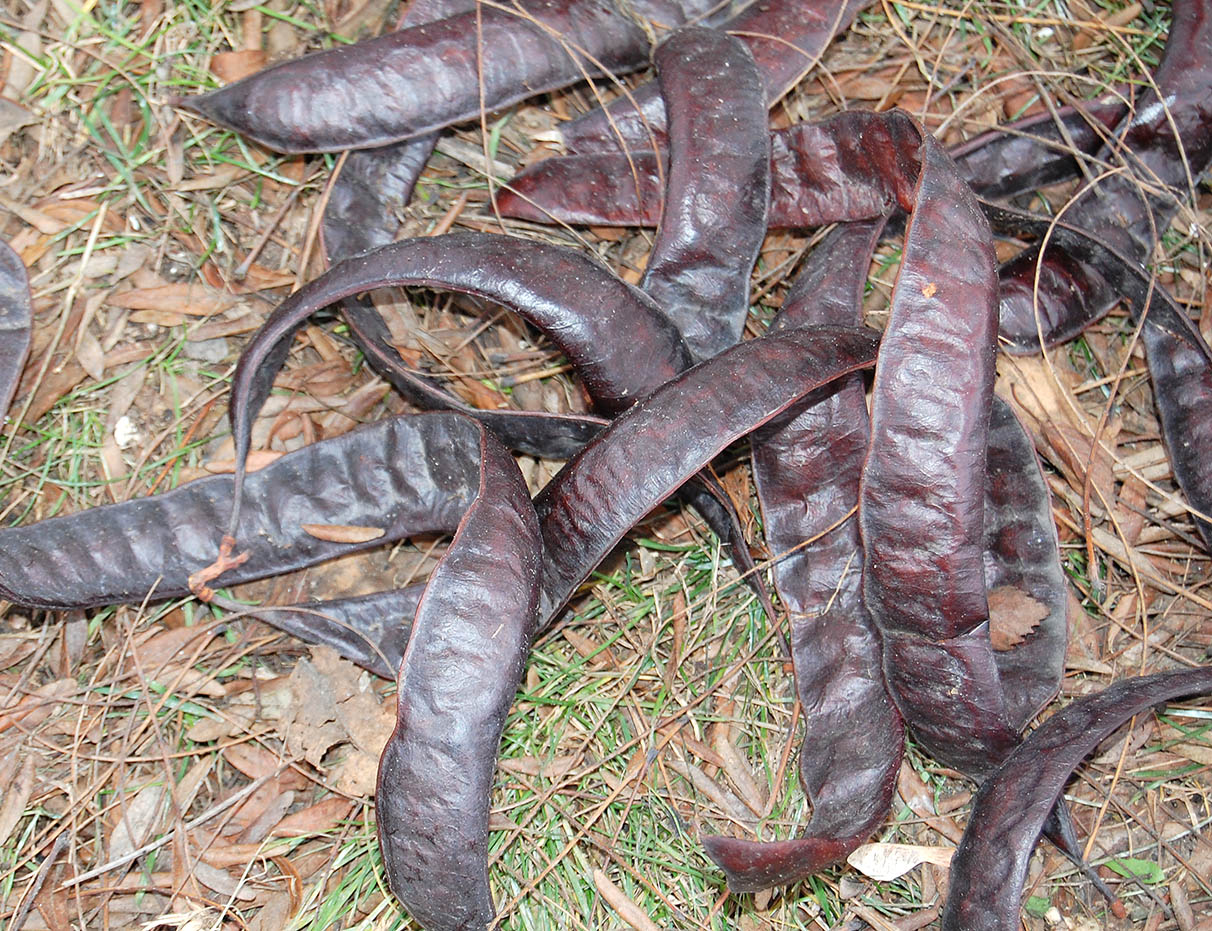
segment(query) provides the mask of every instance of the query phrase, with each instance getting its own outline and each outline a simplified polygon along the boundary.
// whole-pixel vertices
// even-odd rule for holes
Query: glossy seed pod
[[[1033,732],[982,787],[976,796],[965,835],[951,865],[949,894],[942,920],[943,931],[1012,931],[1020,926],[1020,901],[1031,855],[1047,816],[1061,796],[1065,783],[1084,757],[1125,721],[1159,703],[1184,696],[1212,694],[1212,666],[1124,680],[1097,694],[1072,702]]]
[[[516,8],[486,6],[352,45],[338,47],[277,64],[222,89],[174,103],[275,150],[288,153],[327,152],[384,145],[423,134],[591,76],[631,70],[646,64],[650,45],[641,26],[614,6],[602,0],[530,0]],[[508,50],[481,55],[480,48]]]

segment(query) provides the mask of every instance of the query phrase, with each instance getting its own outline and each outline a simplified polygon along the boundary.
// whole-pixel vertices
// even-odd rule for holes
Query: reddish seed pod
[[[598,0],[529,0],[522,9],[488,6],[352,45],[339,47],[278,64],[224,88],[197,97],[174,100],[176,104],[279,152],[329,152],[385,145],[478,117],[483,109],[492,110],[603,72],[621,73],[646,64],[649,44],[641,27],[609,3]],[[508,56],[479,53],[480,49],[508,48]]]

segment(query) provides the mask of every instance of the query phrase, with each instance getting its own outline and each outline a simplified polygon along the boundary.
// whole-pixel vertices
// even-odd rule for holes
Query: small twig
[[[59,889],[67,889],[98,877],[111,870],[125,865],[165,845],[175,836],[173,832],[168,832],[162,837],[93,869],[67,880],[60,885]],[[241,801],[282,772],[296,761],[286,761],[273,772],[258,778],[245,787],[188,822],[184,826],[185,830],[192,830]]]
[[[58,834],[50,851],[40,866],[36,876],[11,923],[8,927],[9,931],[20,931],[24,924],[51,870],[67,845],[69,840],[69,832],[65,830]]]

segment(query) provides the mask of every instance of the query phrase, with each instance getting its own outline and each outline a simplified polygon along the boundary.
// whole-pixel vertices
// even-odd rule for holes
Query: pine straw
[[[31,416],[5,439],[5,519],[25,522],[175,486],[232,456],[223,416],[228,378],[242,340],[292,284],[319,272],[314,223],[333,159],[281,158],[173,113],[162,100],[207,84],[212,62],[233,69],[332,43],[329,31],[379,30],[388,12],[381,3],[267,6],[215,13],[208,4],[16,3],[0,19],[7,93],[26,109],[27,126],[0,111],[0,231],[31,265],[39,333],[20,396]],[[386,895],[373,841],[372,756],[390,721],[392,687],[245,618],[223,621],[195,603],[155,604],[64,615],[8,609],[0,622],[0,786],[0,918],[11,927],[413,927]],[[809,815],[794,777],[798,710],[777,632],[694,516],[663,510],[638,529],[536,649],[504,739],[492,834],[494,890],[512,928],[880,928],[930,927],[947,871],[925,865],[892,882],[874,882],[843,866],[775,894],[730,897],[694,839],[701,829],[772,838],[792,836]],[[1021,409],[1047,465],[1071,589],[1071,644],[1063,697],[1088,694],[1121,677],[1208,661],[1212,638],[1208,564],[1165,462],[1141,351],[1121,310],[1072,345],[1029,360],[1002,359],[999,390]],[[1027,10],[983,1],[945,9],[925,3],[879,4],[829,50],[819,68],[774,113],[781,124],[853,107],[905,107],[950,144],[1049,100],[1089,97],[1157,62],[1165,12],[1107,11],[1089,2]],[[1208,928],[1212,913],[1212,845],[1194,836],[1211,818],[1212,715],[1206,702],[1134,722],[1100,748],[1069,789],[1092,859],[1121,895],[1128,917],[1117,920],[1061,857],[1042,847],[1032,866],[1027,927]],[[474,403],[554,410],[584,409],[584,399],[544,340],[508,315],[470,311],[443,296],[415,294],[390,304],[406,354]],[[407,407],[365,370],[339,327],[321,321],[300,340],[258,435],[261,447],[280,451]],[[406,236],[447,228],[501,230],[586,247],[636,281],[650,242],[649,233],[537,229],[495,219],[481,169],[482,131],[470,126],[433,160],[403,223]],[[874,840],[953,846],[966,820],[970,785],[911,748],[894,812]],[[444,541],[423,540],[243,592],[277,602],[403,583],[426,572]],[[1212,314],[1204,274],[1210,197],[1195,189],[1156,255],[1159,278],[1209,330]],[[594,99],[581,88],[485,120],[500,136],[493,158],[513,167],[538,157],[537,136]],[[755,277],[754,334],[762,330],[813,235],[771,234]],[[872,267],[869,320],[880,326],[900,253],[889,244]],[[726,473],[727,486],[758,520],[746,466]],[[527,477],[538,487],[556,465],[524,459]],[[1141,883],[1122,882],[1116,867],[1145,873]],[[1047,192],[1054,211],[1073,191]]]

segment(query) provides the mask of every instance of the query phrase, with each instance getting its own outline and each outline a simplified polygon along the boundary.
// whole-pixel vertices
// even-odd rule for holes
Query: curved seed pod
[[[771,106],[811,68],[832,39],[847,28],[859,11],[869,4],[869,0],[818,0],[807,4],[793,0],[766,0],[749,6],[719,27],[742,39],[750,48],[762,79],[767,105]],[[642,86],[626,96],[564,125],[560,129],[565,147],[571,152],[614,152],[650,150],[664,141],[667,122],[665,107],[656,87],[651,83]]]
[[[1012,931],[1019,926],[1019,908],[1030,856],[1049,812],[1061,797],[1065,782],[1082,759],[1121,724],[1158,703],[1189,695],[1212,693],[1212,666],[1186,671],[1125,680],[1096,695],[1077,700],[1047,720],[1024,741],[978,792],[963,840],[952,863],[949,895],[942,921],[943,931]]]
[[[1057,108],[1056,113],[1046,112],[991,129],[949,150],[960,174],[980,197],[994,199],[1006,198],[1077,177],[1082,171],[1073,149],[1082,155],[1091,156],[1103,145],[1111,130],[1120,123],[1129,108],[1120,93],[1085,102],[1080,107],[1066,106]]]
[[[394,242],[399,230],[399,214],[411,199],[416,183],[432,152],[438,135],[430,135],[377,148],[350,152],[331,187],[321,227],[323,245],[328,262],[336,263],[359,253]]]
[[[1208,450],[1212,448],[1212,368],[1205,352],[1166,329],[1149,325],[1147,321],[1141,336],[1146,349],[1146,359],[1154,389],[1156,406],[1166,447],[1175,478],[1192,506],[1204,515],[1212,515],[1212,469],[1208,461]],[[1194,522],[1208,549],[1212,551],[1212,522],[1196,514]]]
[[[242,484],[252,424],[289,349],[289,338],[313,311],[344,297],[382,286],[429,285],[482,296],[518,312],[550,334],[576,367],[591,395],[607,413],[622,409],[691,364],[690,355],[675,328],[648,297],[579,254],[567,249],[503,237],[465,233],[395,243],[345,261],[291,296],[274,311],[244,352],[234,375],[230,411],[236,447],[235,496],[224,547],[234,547],[242,500]],[[477,419],[506,433],[517,447],[542,454],[571,455],[601,428],[598,418],[516,412],[484,412],[468,410]],[[410,375],[389,342],[381,316],[358,305],[344,309],[369,355],[408,393],[440,406],[454,407],[441,393]],[[710,485],[696,499],[716,533],[731,546],[734,558],[742,569],[753,565],[734,510],[709,503]],[[770,603],[759,575],[748,578],[765,606]],[[616,330],[631,335],[624,344],[611,339]],[[537,267],[545,270],[542,279],[532,274]],[[592,315],[583,308],[599,307]]]
[[[211,601],[236,615],[251,615],[306,642],[326,645],[336,649],[341,656],[384,678],[390,679],[396,676],[411,633],[413,619],[426,583],[415,583],[405,588],[382,591],[360,596],[318,600],[282,606],[248,606],[216,596]]]
[[[399,229],[398,213],[409,203],[417,180],[434,149],[437,133],[377,148],[350,152],[330,191],[322,226],[323,242],[330,264],[394,242]],[[530,412],[482,411],[465,403],[407,365],[395,349],[380,314],[368,298],[355,296],[340,302],[352,335],[376,372],[412,402],[424,408],[458,411],[479,420],[512,448],[528,454],[551,458],[568,458],[601,428],[605,421],[598,418]],[[402,25],[409,26],[462,12],[475,6],[462,0],[430,1],[411,4]]]
[[[883,637],[886,682],[916,736],[937,758],[976,776],[984,773],[1016,743],[1017,731],[1010,720],[987,629],[988,607],[983,567],[985,454],[994,371],[996,300],[992,239],[975,199],[933,138],[923,135],[914,209],[907,227],[904,249],[873,387],[871,443],[862,477],[859,518],[865,553],[864,600]],[[929,546],[906,545],[915,538],[929,540]]]
[[[341,308],[351,334],[376,372],[412,402],[424,408],[458,411],[481,422],[510,448],[531,455],[556,459],[568,459],[602,429],[607,421],[600,416],[507,410],[485,410],[472,407],[408,365],[392,345],[389,332],[377,308],[367,299],[355,297],[342,301]]]
[[[437,287],[483,297],[516,311],[548,332],[582,374],[587,390],[605,412],[619,410],[686,367],[690,357],[678,333],[647,297],[578,253],[532,242],[484,234],[453,234],[398,242],[345,261],[296,292],[276,308],[242,356],[233,379],[231,413],[236,446],[236,493],[231,525],[239,519],[242,480],[253,420],[268,394],[275,373],[289,349],[289,339],[312,312],[342,298],[378,287],[408,285]],[[610,339],[614,331],[628,332],[632,338],[621,344]],[[601,308],[593,316],[574,309],[585,307]],[[533,273],[538,267],[545,271],[541,279]]]
[[[1051,508],[1051,497],[1032,441],[1009,405],[994,395],[991,411],[986,458],[986,489],[984,506],[985,580],[989,593],[1010,592],[1031,599],[1047,612],[1036,627],[1011,649],[995,650],[993,655],[1006,699],[1006,713],[1014,729],[1021,730],[1054,698],[1063,674],[1067,636],[1068,585],[1059,557],[1059,544]]]
[[[246,478],[249,500],[237,529],[249,558],[223,577],[232,584],[269,576],[420,533],[451,531],[476,487],[477,462],[456,446],[455,438],[468,430],[464,419],[454,414],[432,414],[386,420],[290,453]],[[25,605],[50,608],[85,607],[181,596],[189,592],[188,578],[211,562],[235,488],[231,475],[200,479],[165,494],[96,508],[0,532],[0,597]],[[372,526],[384,530],[380,538],[359,545],[323,541],[302,531],[301,524]]]
[[[1154,78],[1159,93],[1145,92],[1136,112],[1104,157],[1113,164],[1125,162],[1130,171],[1102,179],[1063,214],[1066,224],[1094,231],[1110,246],[1135,262],[1145,262],[1178,207],[1171,193],[1147,194],[1140,185],[1157,185],[1182,191],[1212,163],[1212,0],[1179,0],[1173,6],[1173,20],[1162,61]],[[1001,329],[1008,351],[1024,353],[1038,351],[1040,333],[1049,347],[1073,336],[1108,312],[1121,296],[1087,266],[1050,247],[1041,260],[1038,247],[1032,247],[1001,267]],[[1040,278],[1038,293],[1035,285],[1037,264]]]
[[[549,618],[566,603],[576,589],[627,530],[733,441],[765,423],[811,390],[870,364],[875,350],[875,335],[857,328],[822,328],[819,332],[793,331],[741,343],[690,369],[626,411],[561,470],[535,499],[547,550],[541,606],[541,617]]]
[[[770,153],[764,92],[753,59],[743,43],[719,31],[703,27],[688,27],[674,34],[659,47],[655,57],[662,95],[670,114],[668,185],[662,218],[641,286],[673,321],[696,359],[709,357],[740,340],[748,313],[749,278],[765,235],[769,188]]]
[[[0,240],[0,415],[7,411],[29,352],[33,312],[27,272],[20,258],[5,241]]]
[[[1212,352],[1191,320],[1142,266],[1117,253],[1094,234],[1063,224],[1053,224],[1027,214],[992,205],[984,205],[986,213],[998,228],[1018,233],[1041,235],[1047,230],[1058,247],[1057,254],[1088,278],[1102,281],[1110,291],[1127,300],[1135,318],[1145,317],[1142,332],[1162,433],[1176,480],[1194,509],[1204,515],[1212,515],[1212,473],[1204,453],[1212,439]],[[1196,515],[1195,523],[1206,544],[1212,549],[1212,523]]]
[[[458,418],[478,440],[479,483],[448,551],[433,572],[421,598],[399,672],[396,727],[381,756],[376,794],[376,824],[389,886],[426,931],[468,931],[487,927],[494,913],[487,877],[489,802],[496,757],[507,714],[519,684],[536,626],[542,543],[526,484],[509,452],[480,427]]]
[[[938,146],[927,136],[922,142],[917,202],[907,228],[905,247],[875,380],[871,448],[864,471],[860,517],[869,568],[866,583],[867,605],[886,632],[899,630],[940,641],[972,630],[988,617],[982,566],[983,518],[979,492],[985,471],[984,452],[993,383],[995,284],[989,229],[974,200]],[[903,545],[906,537],[930,539],[929,551]]]
[[[553,459],[570,459],[609,422],[601,418],[585,415],[522,411],[490,411],[473,408],[411,370],[391,344],[386,327],[376,309],[355,298],[342,303],[344,314],[354,337],[376,370],[403,394],[421,406],[459,411],[481,422],[509,447],[521,452]],[[696,508],[727,547],[738,570],[757,594],[769,616],[774,616],[762,578],[756,571],[738,515],[727,494],[705,475],[681,490],[681,497]],[[638,386],[643,384],[644,370],[638,364],[631,377]]]
[[[616,73],[640,67],[647,62],[648,43],[643,29],[611,4],[594,0],[528,0],[523,10],[491,5],[352,45],[335,48],[276,65],[222,89],[174,103],[283,153],[326,152],[383,145],[476,117],[483,109],[492,110],[605,71]],[[495,50],[480,56],[479,48]]]
[[[863,111],[851,111],[811,123],[803,123],[771,134],[769,228],[811,228],[834,222],[871,220],[885,215],[894,204],[911,210],[916,167],[911,156],[919,140],[907,120],[880,120],[880,115]],[[537,222],[561,222],[623,226],[656,226],[662,201],[658,156],[650,151],[627,154],[597,153],[546,159],[518,174],[497,200],[503,214]]]
[[[800,780],[812,806],[812,817],[801,837],[769,844],[714,835],[700,838],[712,859],[723,869],[731,890],[744,893],[797,881],[845,857],[874,831],[890,808],[904,746],[904,724],[884,688],[878,635],[862,604],[858,528],[852,513],[858,498],[858,480],[869,437],[863,378],[856,373],[811,394],[752,436],[753,466],[768,547],[775,556],[774,583],[790,618],[793,668],[805,726],[799,765]],[[861,300],[871,253],[884,225],[882,220],[842,226],[815,249],[789,292],[771,331],[825,324],[860,324]]]

